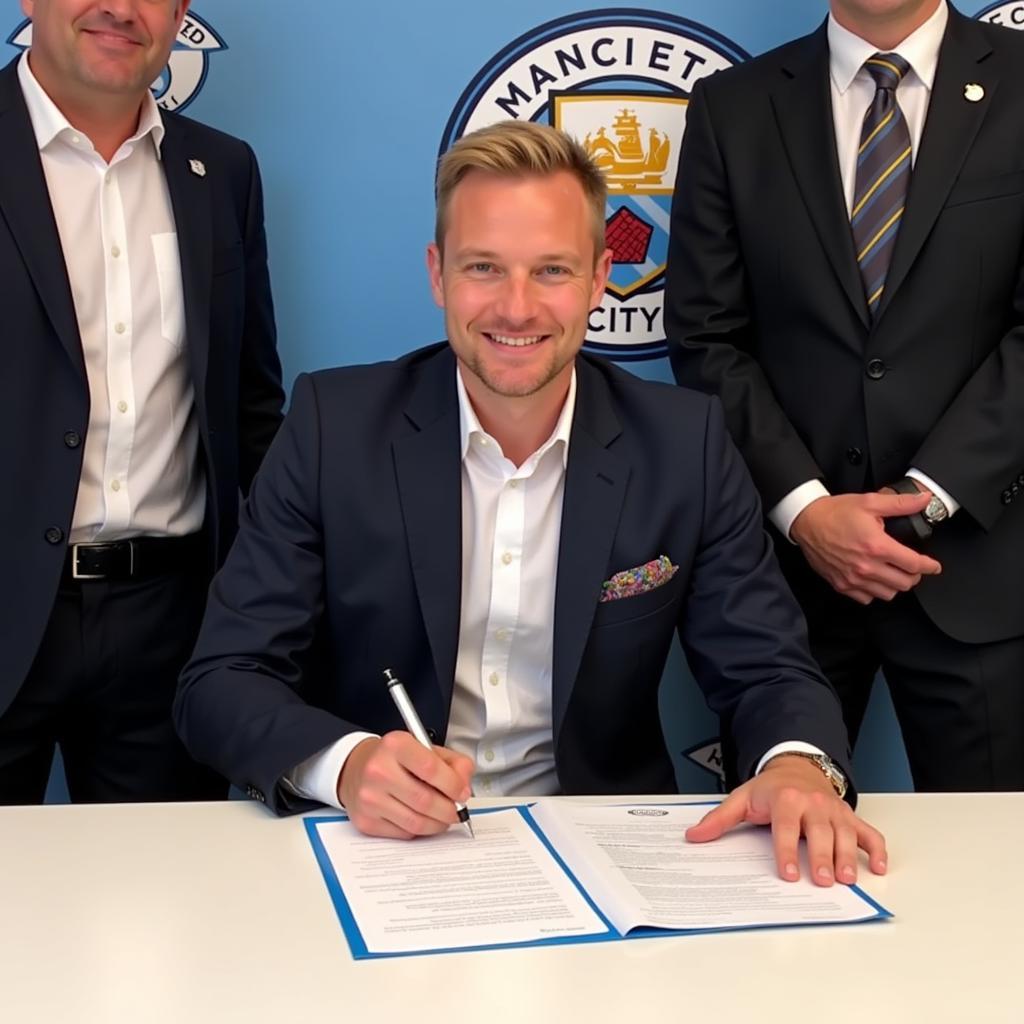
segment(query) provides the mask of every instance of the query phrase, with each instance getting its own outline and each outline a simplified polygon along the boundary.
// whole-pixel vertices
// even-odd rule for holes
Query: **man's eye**
[[[565,267],[557,265],[548,265],[543,268],[542,272],[543,276],[555,277],[556,276],[563,276],[569,273],[568,269]]]
[[[485,262],[472,263],[468,268],[471,272],[485,274],[491,272],[493,269],[493,264]]]

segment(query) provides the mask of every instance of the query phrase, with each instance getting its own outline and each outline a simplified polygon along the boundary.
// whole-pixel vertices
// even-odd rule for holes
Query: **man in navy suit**
[[[345,807],[360,830],[379,836],[410,837],[446,829],[473,786],[479,794],[670,793],[677,787],[659,720],[658,688],[674,629],[711,706],[729,722],[742,785],[690,835],[707,841],[743,819],[773,825],[780,872],[795,879],[799,833],[808,833],[813,877],[821,884],[855,879],[858,844],[869,852],[872,869],[884,870],[884,840],[851,811],[847,741],[838,703],[807,651],[803,620],[779,573],[761,525],[759,501],[714,399],[649,382],[579,354],[590,310],[601,301],[612,255],[604,246],[605,181],[580,146],[552,128],[510,122],[466,136],[441,160],[436,241],[427,251],[432,293],[445,311],[449,341],[389,363],[329,371],[298,379],[289,415],[252,488],[235,547],[217,578],[193,659],[183,674],[174,714],[189,751],[283,814],[323,803]],[[387,668],[403,680],[430,734],[445,745],[426,749],[403,729],[381,674]]]
[[[238,503],[279,424],[282,399],[265,249],[260,181],[254,157],[245,144],[156,107],[148,87],[165,65],[188,0],[21,0],[34,25],[31,49],[0,72],[0,261],[4,328],[0,398],[7,484],[2,510],[4,613],[0,620],[0,803],[41,801],[56,745],[62,750],[70,797],[76,801],[175,799],[223,795],[225,783],[187,757],[169,715],[177,676],[195,640],[209,580],[235,535]]]

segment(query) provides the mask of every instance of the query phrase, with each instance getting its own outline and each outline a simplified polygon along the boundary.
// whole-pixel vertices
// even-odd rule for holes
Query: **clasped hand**
[[[792,523],[789,534],[799,545],[811,567],[837,591],[864,605],[877,598],[888,601],[918,585],[923,576],[938,574],[942,570],[939,562],[898,542],[885,532],[884,518],[920,513],[926,507],[931,496],[927,491],[915,495],[889,493],[845,494],[818,498],[807,506]]]

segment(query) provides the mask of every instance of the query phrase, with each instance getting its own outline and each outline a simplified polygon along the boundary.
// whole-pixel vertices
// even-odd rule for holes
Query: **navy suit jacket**
[[[869,315],[842,189],[831,106],[826,28],[697,83],[689,105],[673,207],[664,316],[677,380],[720,396],[730,429],[769,508],[804,481],[820,478],[833,493],[871,491],[918,467],[963,505],[951,520],[937,526],[929,550],[944,567],[913,590],[928,616],[946,634],[968,644],[1006,640],[1024,633],[1024,225],[1024,34],[967,18],[950,8],[927,115],[880,307],[874,320]],[[810,572],[799,549],[787,544],[779,553],[797,588]],[[965,97],[969,82],[984,93],[975,103]]]
[[[194,657],[183,674],[174,713],[191,754],[281,812],[308,807],[281,787],[283,774],[353,729],[381,732],[403,727],[382,680],[387,666],[402,678],[428,730],[443,743],[452,695],[460,619],[461,557],[460,425],[453,354],[440,344],[389,363],[332,370],[298,378],[288,417],[252,487],[235,546],[214,583]],[[737,776],[748,777],[767,748],[786,739],[803,739],[830,753],[848,771],[847,740],[837,699],[807,652],[804,621],[775,563],[752,480],[728,436],[718,401],[671,385],[645,382],[600,360],[577,358],[577,402],[568,454],[555,596],[552,701],[556,770],[564,793],[673,792],[677,786],[659,718],[658,688],[673,632],[677,628],[692,669],[712,709],[724,718],[735,743]],[[637,596],[599,604],[604,579],[665,554],[680,568],[668,584]]]
[[[0,619],[0,714],[9,705],[33,662],[56,596],[78,488],[90,401],[81,342],[61,245],[34,134],[17,77],[17,59],[0,71],[0,272],[3,329],[0,333],[0,435],[3,439],[6,497],[0,504],[0,536],[4,537],[3,578],[5,609]],[[261,185],[254,155],[244,143],[180,116],[163,113],[165,132],[161,153],[178,236],[184,293],[189,371],[193,383],[207,486],[205,529],[209,539],[210,570],[222,560],[236,530],[239,492],[247,487],[280,422],[283,399],[266,257]],[[206,176],[191,173],[189,160],[202,160]]]

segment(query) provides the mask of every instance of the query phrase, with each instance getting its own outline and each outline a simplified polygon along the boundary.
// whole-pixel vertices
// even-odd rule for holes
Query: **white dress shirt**
[[[852,209],[857,159],[863,119],[877,89],[874,80],[862,65],[879,49],[837,23],[830,13],[827,28],[830,57],[830,88],[837,153],[847,213]],[[897,98],[910,134],[912,167],[920,145],[942,40],[948,19],[948,7],[943,0],[932,16],[894,49],[911,67],[897,87]],[[800,484],[769,511],[769,518],[787,538],[792,523],[804,508],[819,497],[829,496],[829,492],[818,479]],[[906,472],[942,500],[952,516],[959,508],[959,503],[933,480],[915,467]]]
[[[462,468],[462,579],[459,641],[446,746],[475,762],[474,791],[477,796],[550,795],[559,792],[553,750],[551,681],[554,605],[565,476],[576,397],[576,371],[552,435],[518,468],[504,456],[500,444],[481,427],[457,369]],[[283,781],[299,795],[341,808],[336,789],[347,757],[358,743],[375,734],[355,731],[298,765]],[[757,767],[758,773],[771,757],[788,752],[822,753],[818,748],[797,740],[777,745],[765,753]]]
[[[117,539],[137,535],[186,535],[202,528],[206,486],[197,455],[198,435],[193,388],[186,361],[184,305],[177,235],[165,178],[160,165],[160,147],[164,132],[157,105],[147,90],[136,132],[120,146],[108,165],[85,134],[72,126],[34,78],[27,53],[19,61],[18,76],[36,139],[63,252],[86,366],[90,403],[81,475],[70,535],[71,542]]]

